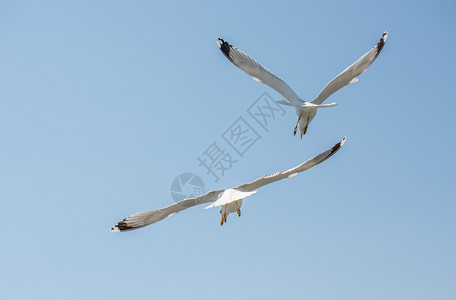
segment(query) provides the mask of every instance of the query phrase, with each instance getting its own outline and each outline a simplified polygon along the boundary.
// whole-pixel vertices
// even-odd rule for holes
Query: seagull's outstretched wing
[[[331,148],[320,154],[293,168],[284,171],[278,172],[261,177],[249,183],[240,186],[235,189],[239,190],[243,192],[247,192],[255,190],[263,186],[283,179],[288,178],[295,176],[299,173],[307,170],[315,166],[329,158],[341,148],[347,139],[345,138]]]
[[[152,224],[174,215],[181,211],[194,206],[205,203],[216,201],[218,197],[224,190],[218,190],[209,192],[204,195],[197,197],[185,199],[173,204],[158,210],[152,210],[140,212],[130,216],[117,223],[110,231],[115,232],[126,231],[136,229]]]
[[[324,101],[331,95],[343,87],[351,83],[358,81],[357,76],[361,75],[375,60],[381,51],[386,41],[388,34],[386,31],[382,36],[380,40],[370,51],[365,54],[326,85],[322,90],[316,99],[311,102],[315,104],[320,104]]]
[[[233,189],[212,191],[202,196],[182,200],[176,203],[161,209],[140,212],[130,216],[117,223],[111,230],[114,232],[126,231],[140,228],[157,222],[174,215],[181,211],[194,206],[205,203],[217,201],[218,200],[223,201],[223,204],[227,204],[236,200],[252,194],[254,193],[247,193],[265,185],[285,178],[293,177],[298,173],[306,170],[326,160],[339,150],[346,140],[345,137],[343,140],[328,150],[310,159],[298,166],[288,170],[264,176],[250,183],[245,184]],[[226,191],[234,192],[232,191],[235,190],[240,191],[239,195],[230,195],[226,199],[222,197]],[[210,205],[214,206],[218,205]]]
[[[232,63],[251,76],[257,81],[266,84],[275,90],[288,100],[291,103],[297,104],[301,102],[297,95],[284,81],[264,67],[262,65],[247,54],[231,45],[220,38],[217,39],[217,44],[222,52]]]

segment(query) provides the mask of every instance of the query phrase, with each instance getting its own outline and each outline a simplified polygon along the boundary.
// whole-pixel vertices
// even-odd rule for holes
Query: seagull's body
[[[322,104],[328,97],[338,90],[347,85],[358,81],[357,77],[364,72],[367,68],[377,57],[381,51],[389,34],[385,32],[378,43],[368,52],[332,80],[323,88],[318,96],[313,101],[303,101],[291,88],[287,83],[267,69],[254,59],[244,52],[234,47],[219,37],[217,40],[217,44],[222,52],[232,63],[251,76],[258,82],[266,84],[275,90],[284,97],[288,101],[277,101],[281,104],[295,107],[298,120],[294,130],[294,135],[299,127],[301,138],[306,133],[308,126],[315,116],[318,108],[335,106],[335,103],[326,104]]]
[[[329,158],[341,148],[346,139],[345,138],[331,148],[320,154],[295,167],[287,170],[263,176],[249,183],[244,184],[235,188],[213,191],[209,192],[202,196],[185,199],[164,208],[157,210],[143,211],[130,216],[117,223],[111,230],[114,232],[126,231],[140,228],[157,222],[174,215],[183,210],[196,205],[214,202],[205,208],[220,207],[221,219],[221,226],[225,223],[229,214],[237,212],[240,217],[241,214],[240,209],[242,205],[243,199],[255,193],[257,189],[265,185],[287,178],[294,177],[299,173],[311,168]]]

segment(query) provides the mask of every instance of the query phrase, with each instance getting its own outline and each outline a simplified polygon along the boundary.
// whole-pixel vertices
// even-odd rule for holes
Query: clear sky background
[[[456,99],[454,91],[456,5],[451,1],[298,1],[160,2],[142,1],[0,1],[0,196],[2,224],[0,255],[0,299],[374,299],[456,299],[456,281],[455,120]],[[265,91],[277,100],[283,99],[275,91],[255,81],[231,64],[220,52],[214,40],[219,36],[246,52],[289,83],[304,100],[312,100],[327,82],[374,46],[386,29],[390,34],[382,53],[356,83],[339,91],[328,100],[340,105],[320,111],[302,141],[291,134],[296,121],[294,110],[286,107],[286,114],[272,122],[268,132],[255,127],[262,138],[242,157],[233,155],[239,161],[216,183],[196,161],[214,141],[232,152],[220,136],[240,116],[256,127],[245,111]],[[292,167],[332,146],[346,135],[347,143],[337,154],[324,163],[296,177],[267,186],[244,202],[242,218],[230,215],[226,226],[220,227],[218,210],[195,207],[149,227],[126,233],[109,233],[109,227],[130,214],[171,204],[170,184],[182,172],[194,172],[204,180],[207,190],[233,187],[268,173]]]

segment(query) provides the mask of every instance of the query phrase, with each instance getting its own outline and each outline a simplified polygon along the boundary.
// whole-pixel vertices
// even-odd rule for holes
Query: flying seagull
[[[217,40],[217,45],[225,56],[235,65],[248,74],[252,76],[254,80],[267,85],[275,90],[284,97],[288,101],[282,100],[277,102],[284,105],[295,107],[297,116],[297,122],[293,132],[295,136],[299,125],[301,137],[305,134],[310,123],[315,116],[318,108],[335,106],[337,103],[322,104],[327,98],[338,90],[347,85],[358,81],[357,77],[365,71],[369,65],[371,65],[380,53],[387,39],[388,33],[385,32],[378,43],[369,51],[327,84],[313,101],[303,101],[290,87],[287,83],[267,69],[254,59],[244,52],[234,47],[219,37]]]
[[[216,207],[220,207],[221,220],[220,224],[222,225],[227,222],[227,216],[231,213],[237,212],[238,216],[241,217],[241,208],[243,199],[255,193],[257,189],[265,185],[287,178],[294,177],[299,173],[311,168],[326,160],[339,150],[345,142],[345,138],[331,148],[295,167],[290,169],[263,176],[249,183],[233,188],[223,190],[211,191],[202,196],[185,199],[164,208],[157,210],[152,210],[140,212],[130,216],[117,223],[110,231],[115,232],[126,231],[140,228],[157,222],[174,215],[183,210],[200,204],[213,202],[206,208]]]

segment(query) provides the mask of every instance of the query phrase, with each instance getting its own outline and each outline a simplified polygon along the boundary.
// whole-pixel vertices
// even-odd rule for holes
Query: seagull
[[[235,65],[246,73],[253,77],[254,80],[267,85],[275,90],[287,100],[276,101],[283,105],[295,107],[297,116],[297,122],[293,132],[295,136],[299,125],[301,140],[306,133],[309,125],[315,116],[318,108],[329,107],[335,106],[337,103],[322,104],[327,98],[338,90],[345,86],[358,81],[357,77],[363,73],[374,61],[381,51],[387,39],[388,33],[384,32],[380,40],[372,49],[362,56],[354,63],[337,76],[326,85],[315,99],[311,101],[304,101],[291,89],[289,85],[254,59],[244,52],[234,47],[227,42],[220,38],[217,39],[217,45],[225,56]]]
[[[220,226],[227,222],[227,216],[231,213],[237,213],[240,218],[241,214],[241,209],[243,199],[254,194],[258,188],[282,179],[294,177],[299,173],[307,170],[315,166],[329,158],[341,148],[347,139],[345,138],[331,148],[295,167],[290,169],[263,176],[249,183],[244,184],[237,187],[221,190],[211,191],[201,196],[185,199],[161,209],[140,212],[130,216],[117,223],[111,230],[111,232],[117,232],[133,230],[155,223],[169,217],[173,216],[179,212],[186,209],[200,204],[213,202],[205,208],[220,207],[221,220]]]

